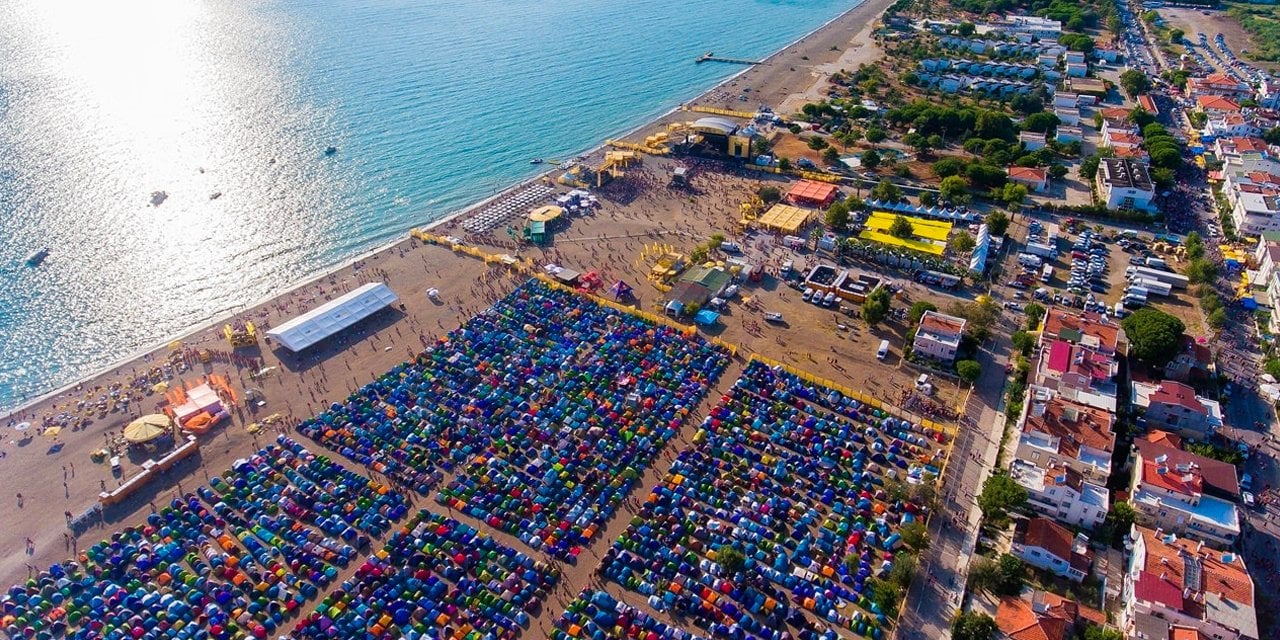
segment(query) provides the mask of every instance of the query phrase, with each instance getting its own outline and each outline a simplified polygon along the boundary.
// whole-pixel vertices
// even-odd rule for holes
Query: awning
[[[550,222],[560,217],[564,212],[564,208],[554,205],[548,205],[532,210],[528,216],[529,220],[536,222]]]
[[[133,421],[124,428],[123,435],[128,442],[135,443],[141,443],[153,440],[163,435],[169,431],[171,424],[169,417],[162,414],[150,414]]]

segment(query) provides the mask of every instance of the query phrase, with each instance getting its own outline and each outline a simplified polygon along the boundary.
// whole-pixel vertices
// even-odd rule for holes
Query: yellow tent
[[[807,224],[816,211],[788,205],[778,204],[769,209],[765,214],[758,219],[758,224],[768,229],[790,234],[795,234]]]
[[[552,205],[548,205],[532,210],[528,217],[532,221],[539,222],[549,222],[555,220],[564,213],[564,209],[558,206]]]
[[[171,424],[169,417],[162,414],[151,414],[142,417],[132,422],[124,428],[123,435],[128,442],[135,443],[144,443],[159,437],[169,431]]]

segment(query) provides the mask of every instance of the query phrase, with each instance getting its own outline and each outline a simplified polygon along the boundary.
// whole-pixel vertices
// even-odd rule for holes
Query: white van
[[[890,348],[890,344],[887,339],[881,341],[880,345],[877,352],[877,359],[883,361],[887,357]]]

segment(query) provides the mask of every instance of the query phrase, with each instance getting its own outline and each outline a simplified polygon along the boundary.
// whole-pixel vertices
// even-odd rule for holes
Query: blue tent
[[[695,316],[694,320],[698,325],[709,326],[716,324],[721,314],[711,310],[705,309],[699,311]]]

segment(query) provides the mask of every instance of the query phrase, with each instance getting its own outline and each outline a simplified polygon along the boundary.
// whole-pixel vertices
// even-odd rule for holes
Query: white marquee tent
[[[323,305],[267,331],[269,337],[278,341],[289,350],[296,352],[301,351],[355,324],[361,320],[398,301],[398,296],[383,283],[369,283]]]

